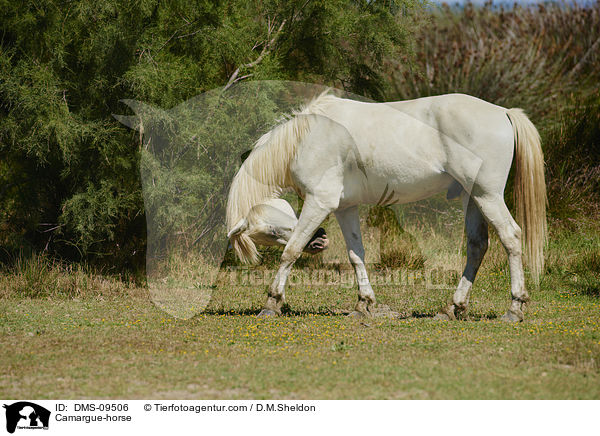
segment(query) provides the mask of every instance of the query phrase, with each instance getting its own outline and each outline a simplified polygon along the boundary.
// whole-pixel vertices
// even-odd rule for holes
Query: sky
[[[573,1],[557,0],[544,1],[534,0],[493,0],[493,5],[501,5],[510,6],[516,3],[523,5],[534,5],[540,3],[559,3],[570,4],[574,3]],[[446,3],[452,6],[457,4],[461,5],[467,3],[467,0],[430,0],[432,3],[437,4]],[[577,4],[583,5],[587,4],[591,4],[595,3],[595,0],[577,0]],[[486,0],[470,0],[475,5],[482,5],[486,3]]]

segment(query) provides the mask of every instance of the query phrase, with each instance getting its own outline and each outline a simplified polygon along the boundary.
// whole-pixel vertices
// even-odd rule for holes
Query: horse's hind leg
[[[369,281],[364,261],[365,252],[362,241],[360,227],[359,216],[357,207],[352,207],[347,209],[336,212],[336,217],[340,225],[345,241],[350,262],[354,268],[359,289],[358,297],[358,301],[355,308],[355,315],[369,315],[371,306],[375,303],[375,295]]]
[[[521,250],[521,230],[511,215],[501,195],[489,196],[473,197],[476,203],[487,220],[495,229],[507,253],[509,263],[511,279],[511,290],[512,302],[510,308],[502,318],[504,321],[517,322],[522,321],[524,317],[522,310],[522,304],[528,301],[529,297],[525,288],[525,284]]]
[[[269,316],[281,314],[281,309],[285,301],[285,285],[289,274],[294,263],[301,254],[304,248],[327,216],[334,209],[326,206],[326,202],[320,201],[316,201],[315,198],[307,195],[304,205],[297,224],[282,254],[280,266],[268,291],[268,295],[267,300],[259,316]]]
[[[454,319],[466,311],[469,301],[470,292],[477,273],[488,247],[488,224],[473,200],[470,197],[464,190],[461,195],[463,203],[463,208],[465,216],[465,230],[467,241],[467,262],[460,281],[454,294],[452,302],[446,310],[442,313],[438,314],[437,319]]]

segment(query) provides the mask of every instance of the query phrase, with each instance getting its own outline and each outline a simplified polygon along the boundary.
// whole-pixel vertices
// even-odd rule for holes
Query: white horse
[[[467,95],[452,94],[391,103],[367,103],[344,99],[324,93],[260,138],[232,182],[227,204],[227,223],[228,235],[239,258],[246,262],[256,262],[259,257],[251,234],[243,224],[252,208],[280,195],[286,189],[294,189],[305,201],[298,221],[286,242],[278,271],[269,289],[262,316],[279,314],[285,298],[284,287],[293,264],[329,213],[335,213],[343,233],[350,261],[354,268],[358,284],[358,299],[354,314],[368,316],[376,299],[364,264],[364,254],[357,208],[359,204],[390,204],[417,201],[447,189],[449,197],[461,195],[465,215],[467,243],[467,263],[451,303],[439,316],[453,320],[467,309],[472,284],[488,246],[488,223],[494,228],[507,252],[510,267],[512,303],[502,319],[515,322],[523,320],[522,304],[528,300],[521,254],[521,231],[504,202],[505,184],[515,155],[515,196],[518,218],[525,231],[526,258],[536,286],[543,269],[543,251],[546,238],[546,193],[543,158],[539,135],[535,127],[520,109],[506,109]]]
[[[234,235],[242,233],[251,238],[252,242],[258,244],[268,246],[286,246],[291,237],[298,222],[296,215],[292,207],[286,200],[279,198],[273,198],[252,207],[245,217],[239,220],[234,227],[228,233],[227,237],[230,238]],[[328,248],[329,241],[324,228],[319,228],[302,251],[312,254],[318,253]],[[258,252],[255,250],[250,253],[252,263],[256,263],[259,261]]]

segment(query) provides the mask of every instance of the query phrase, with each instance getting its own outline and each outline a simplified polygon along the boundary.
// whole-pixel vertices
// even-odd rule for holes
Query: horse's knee
[[[522,251],[521,246],[521,236],[522,232],[520,227],[515,223],[511,225],[507,225],[502,229],[498,232],[502,243],[506,250],[509,256],[520,256]]]
[[[521,239],[515,235],[512,237],[507,239],[504,244],[506,250],[509,256],[521,256],[522,252],[521,243]]]
[[[284,250],[281,257],[281,263],[287,265],[292,265],[300,256],[302,252],[302,250],[295,247],[293,247],[288,244]]]
[[[520,240],[522,235],[522,230],[520,226],[515,222],[512,223],[512,224],[514,235],[516,238]]]

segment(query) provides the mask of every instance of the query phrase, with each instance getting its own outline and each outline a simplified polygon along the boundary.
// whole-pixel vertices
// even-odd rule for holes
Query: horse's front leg
[[[334,209],[326,206],[323,201],[316,201],[314,197],[307,195],[297,224],[289,240],[286,245],[281,258],[281,263],[273,282],[270,286],[268,292],[267,300],[262,310],[258,315],[262,317],[267,316],[280,315],[282,306],[285,302],[285,287],[288,276],[294,263],[301,254],[305,247],[327,216]]]
[[[357,316],[370,316],[372,307],[376,301],[374,292],[370,284],[364,261],[365,250],[364,249],[361,236],[358,208],[356,206],[342,210],[336,212],[336,217],[342,230],[346,245],[349,259],[354,268],[358,285],[358,301],[355,307],[355,311],[350,315]]]

